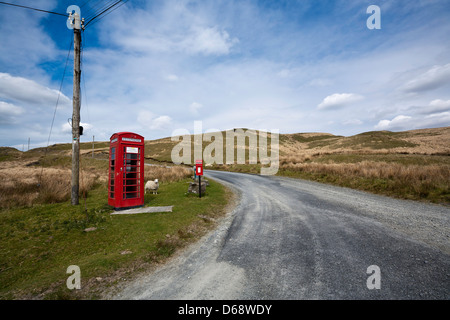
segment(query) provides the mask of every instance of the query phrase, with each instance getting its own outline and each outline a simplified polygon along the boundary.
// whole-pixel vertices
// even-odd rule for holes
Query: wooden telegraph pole
[[[80,65],[81,31],[81,22],[80,15],[75,11],[73,27],[74,33],[74,69],[73,92],[73,105],[72,128],[72,159],[71,200],[71,205],[79,205],[79,168],[80,146],[80,78],[81,74]]]

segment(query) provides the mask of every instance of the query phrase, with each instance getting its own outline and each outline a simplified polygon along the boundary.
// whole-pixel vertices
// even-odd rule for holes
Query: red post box
[[[203,176],[203,161],[201,160],[196,160],[196,175],[199,176]]]
[[[128,132],[120,132],[112,135],[110,139],[109,168],[108,199],[108,204],[112,206],[117,210],[143,206],[144,204],[144,137],[134,133]]]
[[[203,176],[203,161],[201,160],[196,160],[196,169],[195,167],[196,172],[196,176],[198,176],[199,182],[199,196],[201,199],[201,176]]]

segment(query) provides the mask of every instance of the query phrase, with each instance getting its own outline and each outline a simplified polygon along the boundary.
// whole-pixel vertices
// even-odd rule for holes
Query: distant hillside
[[[297,133],[280,135],[278,175],[307,179],[403,198],[436,202],[450,205],[450,136],[450,127],[414,130],[400,132],[380,131],[367,132],[347,137],[324,133]],[[58,144],[45,148],[39,148],[24,152],[11,148],[0,148],[0,161],[23,161],[25,165],[41,165],[46,167],[67,166],[71,163],[71,144]],[[146,141],[145,157],[147,162],[158,163],[172,163],[171,152],[179,142],[167,138]],[[82,160],[91,158],[93,152],[96,159],[108,159],[109,149],[109,142],[96,142],[92,151],[92,142],[81,143]],[[221,164],[208,165],[209,169],[254,173],[261,173],[261,164],[247,164]],[[194,140],[191,135],[191,163],[194,163]],[[224,143],[223,149],[224,163],[226,151],[225,146],[226,132],[222,132]],[[248,139],[246,139],[245,151],[247,161],[249,153]],[[212,142],[203,142],[204,149]],[[270,151],[270,133],[268,147]]]
[[[347,137],[334,135],[327,133],[304,133],[280,134],[280,161],[278,175],[308,179],[403,198],[436,202],[446,204],[450,204],[450,132],[450,127],[414,130],[400,132],[378,131],[367,132]],[[168,138],[146,142],[146,156],[154,161],[160,161],[171,162],[171,151],[177,143]],[[245,164],[221,165],[211,165],[210,169],[255,173],[261,173],[261,164]],[[246,159],[248,159],[248,141],[246,145]],[[203,148],[209,145],[209,142],[203,142]],[[226,133],[222,131],[222,135],[225,142]],[[225,156],[225,146],[223,151]]]
[[[377,131],[367,132],[348,137],[336,136],[324,133],[307,133],[287,134],[282,136],[281,148],[288,154],[299,151],[308,152],[326,152],[333,153],[352,152],[357,151],[362,152],[374,152],[378,153],[382,152],[397,153],[422,154],[437,154],[446,155],[450,154],[450,127],[426,129],[399,132],[381,131]]]
[[[450,155],[450,126],[445,128],[425,129],[407,131],[401,132],[379,131],[375,131],[363,133],[348,137],[338,136],[327,133],[306,133],[280,134],[280,156],[313,155],[319,153],[327,153],[332,154],[361,152],[366,153],[416,154],[431,155]],[[159,161],[171,162],[171,151],[178,142],[172,142],[170,137],[146,142],[146,156]],[[225,143],[226,134],[223,130],[222,134]],[[203,148],[209,144],[208,142],[203,142]]]
[[[444,128],[422,129],[399,132],[381,131],[371,131],[347,137],[334,135],[329,133],[304,133],[280,134],[280,157],[299,156],[308,156],[320,154],[364,153],[393,154],[450,155],[450,127],[442,127]],[[0,147],[0,161],[12,159],[24,159],[42,156],[46,152],[50,155],[71,155],[71,143],[53,145],[48,148],[37,148],[24,152],[8,147]],[[171,162],[171,154],[173,147],[179,143],[169,137],[155,140],[147,140],[145,154],[149,160]],[[109,150],[109,142],[94,142],[94,152],[96,156],[107,157]],[[92,142],[81,143],[81,154],[92,155]],[[222,131],[225,145],[226,131]],[[203,149],[207,146],[209,142],[203,142]]]

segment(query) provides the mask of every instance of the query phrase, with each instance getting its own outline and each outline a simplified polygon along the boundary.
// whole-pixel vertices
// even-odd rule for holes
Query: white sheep
[[[157,194],[157,191],[159,187],[159,184],[158,179],[153,180],[155,181],[148,181],[145,185],[145,191],[147,194],[147,190],[150,191],[152,191],[153,194]]]

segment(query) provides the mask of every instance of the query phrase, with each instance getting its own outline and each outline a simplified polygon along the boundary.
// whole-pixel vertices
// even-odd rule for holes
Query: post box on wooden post
[[[203,176],[203,161],[201,160],[196,160],[196,168],[195,172],[196,174],[199,178],[199,196],[201,199],[201,176]]]

